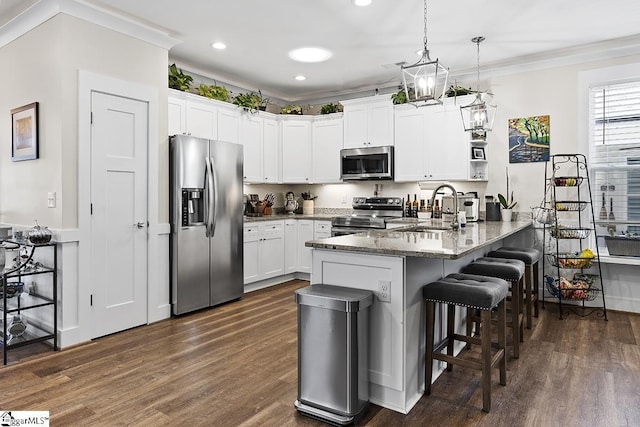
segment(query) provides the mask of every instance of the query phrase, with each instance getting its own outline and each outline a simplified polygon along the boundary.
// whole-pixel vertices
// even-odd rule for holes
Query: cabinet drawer
[[[331,222],[329,221],[315,221],[315,233],[330,233],[331,231]]]

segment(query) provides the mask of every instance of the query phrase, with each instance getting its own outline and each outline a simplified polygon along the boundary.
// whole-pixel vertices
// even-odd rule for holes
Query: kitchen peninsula
[[[380,231],[374,231],[310,241],[305,245],[313,248],[311,283],[341,286],[372,291],[376,297],[370,309],[369,354],[369,398],[372,403],[407,414],[424,393],[424,358],[425,350],[424,327],[425,318],[422,299],[422,286],[451,273],[457,272],[465,265],[512,239],[527,239],[531,221],[470,223],[460,230],[452,230],[440,221],[428,220],[408,226]],[[441,335],[444,319],[444,313],[436,312],[436,323]],[[443,363],[434,368],[434,379],[443,371]],[[460,322],[457,326],[462,333],[464,315],[457,315]]]

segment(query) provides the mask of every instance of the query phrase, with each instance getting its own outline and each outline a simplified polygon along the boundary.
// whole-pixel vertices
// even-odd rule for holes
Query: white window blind
[[[590,90],[590,152],[589,159],[592,182],[593,200],[599,202],[603,206],[596,206],[596,212],[600,212],[600,216],[595,220],[600,227],[599,234],[619,234],[623,232],[636,233],[640,231],[640,78],[639,81],[593,87]]]

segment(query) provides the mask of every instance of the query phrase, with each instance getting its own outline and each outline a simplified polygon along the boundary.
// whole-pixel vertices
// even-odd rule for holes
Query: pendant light
[[[441,64],[438,60],[431,60],[427,44],[427,0],[424,0],[424,32],[422,56],[420,60],[415,64],[401,67],[403,78],[404,88],[408,102],[414,104],[416,107],[428,105],[441,104],[446,89],[448,74],[448,69]]]
[[[479,89],[479,77],[480,71],[479,48],[480,43],[486,39],[482,36],[478,36],[470,40],[477,45],[477,80],[476,97],[471,104],[461,107],[461,113],[465,131],[491,131],[497,107],[486,103],[482,99],[482,95]]]

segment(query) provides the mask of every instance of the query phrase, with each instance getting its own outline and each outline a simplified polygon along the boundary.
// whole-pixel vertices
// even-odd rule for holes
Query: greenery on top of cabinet
[[[169,66],[168,84],[170,88],[182,91],[188,91],[193,80],[193,77],[185,73],[184,73],[182,69],[178,69],[175,63]]]

